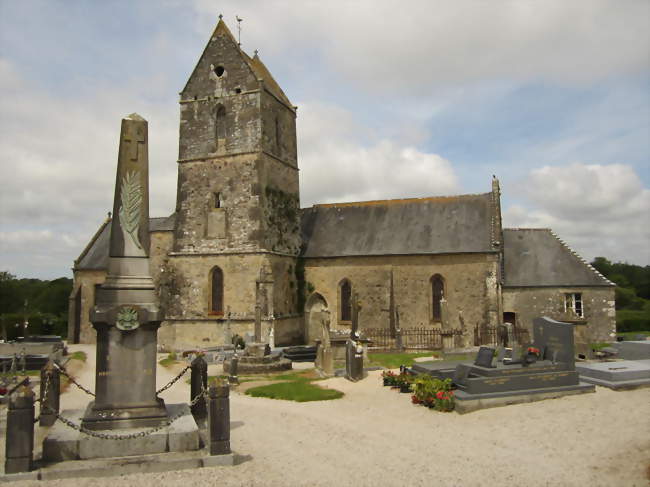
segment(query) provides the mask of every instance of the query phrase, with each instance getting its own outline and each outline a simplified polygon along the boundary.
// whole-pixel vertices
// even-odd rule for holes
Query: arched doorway
[[[313,293],[307,301],[305,308],[306,321],[305,340],[307,344],[312,345],[316,342],[314,341],[322,338],[322,327],[321,320],[325,318],[324,314],[328,314],[328,306],[326,301],[320,293]]]

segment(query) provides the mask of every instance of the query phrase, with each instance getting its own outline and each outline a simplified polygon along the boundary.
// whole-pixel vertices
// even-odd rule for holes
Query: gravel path
[[[53,486],[209,486],[431,486],[488,486],[497,485],[558,486],[647,486],[650,463],[650,388],[619,392],[598,387],[596,393],[484,410],[465,415],[439,413],[410,404],[409,396],[380,386],[379,372],[371,372],[368,378],[355,384],[338,377],[319,383],[343,391],[346,395],[340,400],[309,403],[297,403],[250,397],[236,393],[231,394],[231,445],[240,458],[236,467],[219,467],[163,473],[139,474],[103,479],[80,479],[47,482]],[[188,401],[189,385],[182,380],[162,395],[168,403]],[[71,390],[61,398],[65,408],[87,403],[88,398]],[[181,369],[180,365],[170,369],[158,368],[158,387],[162,386]],[[86,371],[78,376],[84,385],[94,388],[93,371]],[[40,482],[15,482],[14,487],[44,485]]]

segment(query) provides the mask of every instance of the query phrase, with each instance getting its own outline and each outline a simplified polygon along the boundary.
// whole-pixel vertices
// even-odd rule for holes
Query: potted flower
[[[382,374],[383,386],[394,386],[397,375],[393,372],[389,370],[385,371],[383,371]]]
[[[446,412],[452,411],[455,406],[454,392],[451,390],[440,390],[436,393],[435,402],[435,409],[439,411]]]
[[[401,382],[400,385],[400,392],[403,393],[411,393],[411,382],[408,376],[404,375],[404,377]]]

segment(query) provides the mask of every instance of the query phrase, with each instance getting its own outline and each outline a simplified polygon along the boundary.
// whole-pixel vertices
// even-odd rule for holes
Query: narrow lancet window
[[[210,310],[211,314],[223,314],[223,274],[222,270],[218,267],[214,267],[211,272],[211,297]]]
[[[432,303],[432,321],[441,321],[442,312],[441,309],[441,301],[444,296],[444,281],[441,275],[437,274],[431,277]]]
[[[351,321],[352,311],[351,307],[352,303],[352,287],[350,282],[348,279],[344,279],[339,285],[340,291],[340,320],[346,322]]]

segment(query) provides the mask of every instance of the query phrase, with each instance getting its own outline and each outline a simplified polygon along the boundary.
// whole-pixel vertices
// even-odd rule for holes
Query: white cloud
[[[318,203],[355,201],[450,194],[458,191],[457,179],[450,162],[436,154],[424,153],[397,140],[384,138],[366,129],[361,128],[351,113],[337,107],[314,103],[303,103],[300,109],[298,125],[299,159],[301,182],[301,202],[303,207]]]
[[[229,0],[218,5],[236,36],[235,13],[244,18],[242,40],[246,49],[262,48],[262,57],[281,59],[298,49],[312,52],[327,61],[331,78],[344,77],[367,90],[405,94],[426,92],[432,85],[461,83],[482,79],[544,79],[562,82],[589,82],[623,72],[637,72],[646,68],[650,51],[649,32],[650,4],[644,0],[620,2],[608,0],[546,0],[542,2],[504,1],[499,2],[412,0],[406,3],[399,1],[312,2],[262,1],[245,3]],[[194,0],[197,11],[202,14],[197,23],[197,31],[206,36],[215,23],[215,3],[211,0]]]
[[[532,203],[533,209],[528,209],[520,205],[512,205],[504,213],[505,226],[528,227],[550,227],[587,259],[603,256],[616,261],[625,261],[645,265],[650,263],[650,227],[647,222],[650,211],[650,190],[644,188],[638,176],[630,166],[620,164],[608,165],[588,165],[577,163],[564,167],[554,167],[546,166],[532,171],[526,181],[520,183],[520,193]]]
[[[3,254],[12,253],[3,264],[17,270],[19,275],[42,275],[46,271],[50,277],[66,273],[107,213],[112,210],[115,174],[121,118],[135,110],[149,120],[150,195],[151,216],[165,216],[171,213],[175,203],[177,142],[178,138],[176,106],[173,102],[161,106],[141,101],[148,85],[144,79],[138,91],[129,86],[114,88],[97,86],[93,94],[68,99],[47,94],[20,77],[8,61],[0,58],[0,89],[4,95],[0,100],[0,143],[3,149],[0,159],[0,171],[4,185],[0,197]],[[58,267],[46,270],[52,266],[58,257]],[[23,268],[15,269],[19,262]]]

